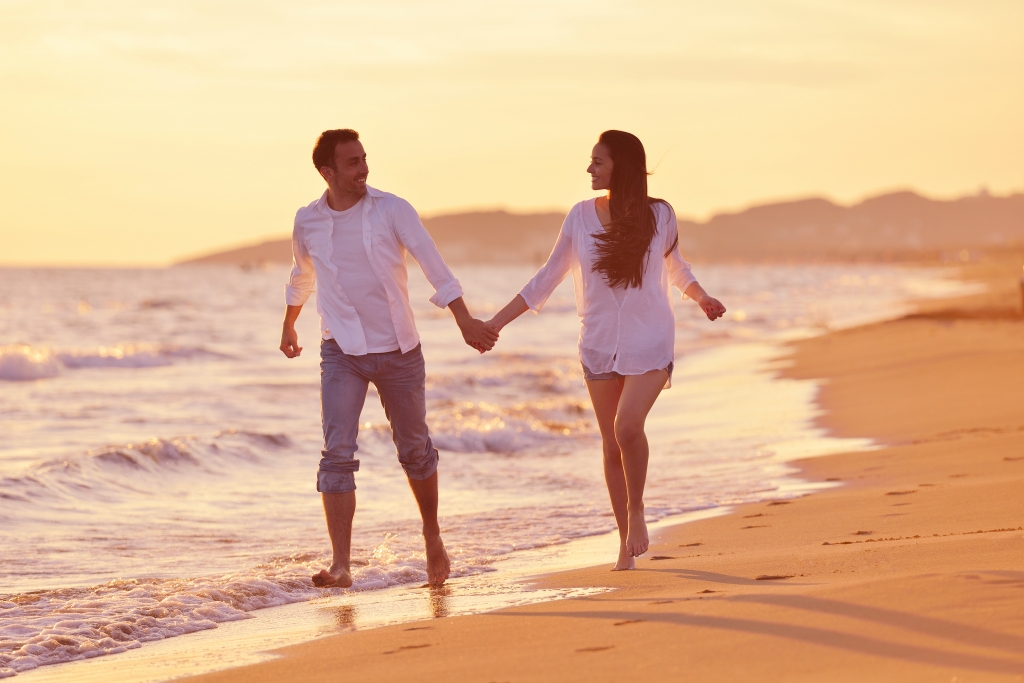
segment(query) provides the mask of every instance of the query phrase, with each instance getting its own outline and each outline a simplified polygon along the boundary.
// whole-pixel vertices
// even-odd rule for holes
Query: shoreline
[[[313,600],[309,605],[300,603],[270,609],[276,613],[291,610],[291,616],[282,621],[280,616],[271,617],[270,612],[262,610],[255,619],[222,624],[219,629],[201,632],[163,642],[157,645],[165,653],[149,659],[146,654],[157,655],[152,645],[146,645],[143,650],[138,650],[116,657],[104,657],[87,662],[75,662],[38,669],[20,674],[19,679],[28,676],[30,680],[60,680],[60,671],[69,666],[77,667],[66,672],[67,676],[77,676],[76,680],[111,680],[100,673],[100,668],[110,672],[118,669],[127,674],[131,669],[127,658],[134,660],[134,664],[150,667],[154,664],[161,665],[167,673],[147,680],[166,680],[186,674],[186,669],[181,668],[175,669],[173,659],[167,657],[166,651],[175,651],[193,654],[192,643],[199,645],[200,640],[208,641],[204,645],[214,656],[218,646],[231,648],[231,639],[225,632],[217,633],[226,627],[243,633],[247,627],[251,631],[263,631],[264,640],[258,642],[251,638],[234,636],[235,644],[248,648],[248,654],[241,656],[232,653],[232,660],[199,667],[193,671],[211,671],[199,678],[205,679],[209,676],[226,675],[225,680],[235,680],[230,675],[244,671],[255,676],[255,669],[272,665],[280,660],[272,657],[283,655],[290,660],[288,653],[307,646],[315,646],[319,643],[332,642],[337,639],[388,631],[401,633],[405,631],[431,631],[438,622],[431,621],[431,617],[446,616],[453,617],[441,621],[462,621],[476,618],[463,615],[487,612],[485,616],[496,615],[514,615],[523,609],[523,603],[493,613],[493,608],[473,609],[446,609],[432,615],[425,613],[417,619],[392,620],[391,625],[379,623],[358,623],[352,618],[342,630],[374,629],[373,631],[363,630],[342,635],[323,635],[316,633],[306,625],[305,634],[290,641],[282,634],[274,633],[275,620],[279,627],[289,621],[292,627],[297,626],[304,618],[308,620],[318,611],[325,611],[325,605],[333,599]],[[786,501],[768,499],[742,506],[722,505],[692,513],[659,521],[656,525],[660,529],[652,534],[652,551],[637,564],[640,570],[632,575],[647,574],[652,567],[670,567],[675,564],[672,560],[706,561],[708,554],[697,550],[708,550],[700,545],[709,545],[708,541],[697,541],[692,550],[678,551],[676,547],[688,546],[692,543],[677,543],[680,536],[684,537],[695,528],[713,524],[716,520],[755,517],[779,516],[781,512],[793,509],[780,507],[805,499],[812,492],[819,496],[835,491],[836,479],[828,468],[818,473],[815,463],[841,456],[831,455],[818,455],[810,458],[800,459],[782,458],[787,466],[800,468],[784,478],[801,481],[806,484],[800,497]],[[569,594],[592,591],[593,595],[573,598],[569,597],[568,602],[580,601],[585,602],[594,597],[600,598],[605,591],[619,592],[636,587],[618,580],[610,583],[603,566],[582,566],[580,557],[573,552],[574,547],[598,544],[607,537],[597,536],[574,542],[558,551],[561,556],[573,556],[559,566],[559,561],[547,561],[532,565],[533,571],[514,570],[505,580],[522,583],[528,576],[531,580],[524,593],[535,591],[563,594],[525,600],[532,604],[525,608],[528,613],[543,608],[560,608],[566,603],[565,594]],[[896,320],[857,327],[851,327],[803,340],[778,343],[780,347],[794,349],[794,356],[799,354],[801,349],[818,341],[826,340],[837,335],[848,335],[860,331],[889,326],[924,317],[928,320],[947,322],[951,319],[1013,319],[1004,311],[995,316],[992,301],[981,303],[981,299],[993,299],[990,295],[971,296],[965,301],[951,299],[916,302],[917,312]],[[852,438],[865,441],[865,432],[855,427],[851,429],[835,423],[836,410],[830,410],[816,420],[816,426],[828,430],[829,438]],[[808,359],[797,358],[795,367],[778,372],[778,363],[771,363],[773,374],[783,379],[819,380],[829,375],[818,367],[816,372],[807,372]],[[440,602],[456,604],[461,597],[459,589],[468,587],[462,579],[453,588],[452,601],[445,597]],[[759,529],[767,528],[773,525],[747,524],[741,528],[749,535],[760,533]],[[727,592],[706,588],[696,599],[700,600],[725,597],[711,594]],[[755,515],[741,515],[740,511],[766,506],[765,510]],[[390,589],[386,595],[378,595],[375,602],[380,603],[395,599]],[[390,673],[397,675],[398,670],[392,671],[386,669],[375,671],[374,676],[387,678]],[[428,670],[433,667],[433,658],[428,656],[415,666],[419,667],[425,662]],[[883,539],[868,538],[856,540],[856,544],[875,543]],[[715,518],[695,523],[684,518],[694,516]],[[758,586],[767,586],[769,579],[754,577],[752,581],[761,581]],[[823,389],[820,404],[828,402],[827,389]],[[793,584],[795,576],[774,580]],[[412,594],[416,592],[415,587],[405,587],[401,592]],[[837,540],[835,545],[855,545],[849,541]],[[995,298],[1005,300],[1005,292],[1000,292]],[[593,555],[593,560],[599,560],[604,556],[599,553]],[[854,460],[865,452],[859,451],[851,456]],[[283,650],[268,651],[269,647],[284,647]],[[570,564],[578,568],[567,571],[563,569]],[[874,438],[876,442],[890,441],[886,438]],[[647,585],[649,577],[643,577],[643,583]],[[128,666],[116,667],[118,661]],[[268,674],[267,680],[274,680],[273,675]],[[551,676],[550,680],[559,680],[558,676]],[[959,311],[951,317],[950,310]],[[261,627],[252,622],[262,621]],[[370,599],[369,593],[360,596]],[[628,621],[619,625],[639,622]],[[629,574],[615,578],[628,578]],[[485,668],[476,672],[482,675]],[[469,675],[469,670],[460,673]],[[968,278],[979,279],[968,274]],[[778,574],[761,576],[783,576]],[[753,521],[767,521],[762,518]],[[340,608],[334,605],[335,612]],[[299,662],[300,669],[305,665]],[[504,567],[501,572],[508,573]],[[401,649],[394,652],[405,652]]]
[[[1018,293],[1015,270],[994,266],[981,274],[991,287],[985,295],[921,304],[918,314],[791,343],[793,363],[781,377],[826,379],[818,400],[826,412],[817,421],[837,437],[871,437],[885,445],[874,451],[821,456],[794,462],[805,481],[845,485],[791,500],[740,505],[727,515],[666,529],[634,572],[612,573],[598,567],[551,574],[536,582],[541,588],[600,587],[614,589],[594,596],[535,604],[481,615],[438,620],[414,627],[388,627],[332,637],[280,650],[277,658],[260,664],[210,673],[188,680],[207,682],[315,680],[343,671],[356,680],[399,680],[414,672],[421,680],[613,680],[623,671],[691,677],[696,680],[748,679],[767,680],[1024,680],[1024,574],[1018,567],[1024,548],[1024,505],[1018,495],[1024,480],[1024,420],[1018,408],[1024,379],[1024,318],[1012,316]]]

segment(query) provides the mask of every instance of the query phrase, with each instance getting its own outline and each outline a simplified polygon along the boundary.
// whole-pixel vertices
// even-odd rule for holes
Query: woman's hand
[[[726,311],[725,307],[721,302],[705,293],[699,300],[698,303],[707,316],[709,320],[713,321],[723,316]]]

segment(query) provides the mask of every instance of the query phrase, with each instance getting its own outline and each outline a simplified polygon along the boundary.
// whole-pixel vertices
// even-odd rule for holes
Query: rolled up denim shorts
[[[396,351],[355,356],[344,353],[333,338],[321,342],[321,395],[324,442],[317,478],[317,491],[324,493],[344,493],[356,490],[354,476],[361,462],[355,458],[360,417],[370,381],[374,384],[391,427],[399,461],[409,479],[426,480],[437,471],[438,453],[432,444],[425,417],[425,364],[420,346],[405,353]]]
[[[615,371],[601,373],[593,373],[586,365],[581,362],[582,367],[585,380],[604,380],[621,379],[625,376]],[[665,386],[670,386],[674,366],[674,362],[670,362],[668,366],[664,368],[668,374],[668,381]]]

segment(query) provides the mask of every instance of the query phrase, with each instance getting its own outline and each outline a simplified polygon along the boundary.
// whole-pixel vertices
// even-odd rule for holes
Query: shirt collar
[[[328,215],[327,196],[327,191],[326,189],[316,204],[317,209],[323,214]],[[374,198],[379,198],[383,197],[385,193],[372,187],[367,184],[367,196]]]

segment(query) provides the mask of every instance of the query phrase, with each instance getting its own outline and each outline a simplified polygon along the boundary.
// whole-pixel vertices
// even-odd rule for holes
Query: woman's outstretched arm
[[[539,312],[550,295],[566,276],[571,269],[572,263],[574,209],[569,213],[564,221],[553,249],[547,261],[537,272],[527,285],[500,311],[487,323],[499,332],[503,327],[517,318],[528,310],[533,310]]]
[[[500,331],[503,327],[517,318],[530,309],[522,295],[517,294],[510,302],[493,317],[487,323],[496,330],[494,331]]]

